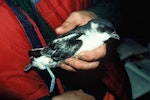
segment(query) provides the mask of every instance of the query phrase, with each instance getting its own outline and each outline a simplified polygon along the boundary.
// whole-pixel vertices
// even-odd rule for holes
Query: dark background
[[[121,27],[119,31],[121,38],[127,37],[131,37],[131,38],[136,40],[143,45],[147,47],[150,42],[150,35],[149,37],[150,33],[150,2],[149,4],[148,0],[120,0],[121,8],[122,8],[121,11],[122,22],[121,23]],[[148,100],[146,99],[150,98],[150,92],[136,99],[137,100]]]
[[[149,4],[148,0],[120,0],[121,8],[121,15],[122,19],[121,26],[120,30],[119,30],[121,37],[130,37],[136,40],[141,43],[145,46],[147,46],[147,45],[150,40],[150,22],[149,24],[150,20],[150,2]]]

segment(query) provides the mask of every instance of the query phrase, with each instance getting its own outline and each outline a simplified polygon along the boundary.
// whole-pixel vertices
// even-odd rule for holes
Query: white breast
[[[109,34],[105,32],[106,33],[99,33],[101,32],[96,30],[98,26],[95,26],[97,25],[93,23],[92,26],[93,26],[93,30],[85,30],[85,35],[83,35],[79,38],[78,39],[83,41],[83,45],[81,47],[76,53],[75,55],[77,55],[81,52],[83,51],[87,51],[95,49],[102,45],[104,42],[106,40],[110,38],[110,35]]]

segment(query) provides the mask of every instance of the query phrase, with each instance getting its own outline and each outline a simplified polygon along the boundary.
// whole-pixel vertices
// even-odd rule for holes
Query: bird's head
[[[84,30],[86,30],[85,34],[92,34],[93,32],[93,35],[96,34],[102,35],[101,36],[105,42],[107,40],[110,38],[118,39],[119,41],[119,36],[116,32],[114,27],[112,23],[104,19],[94,19],[90,21],[89,20],[88,24],[87,24],[84,26],[83,27]]]

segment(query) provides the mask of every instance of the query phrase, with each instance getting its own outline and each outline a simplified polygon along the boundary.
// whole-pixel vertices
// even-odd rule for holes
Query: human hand
[[[98,17],[92,12],[83,10],[81,11],[76,11],[70,14],[70,15],[60,27],[56,28],[55,32],[56,32],[57,35],[61,35],[74,29],[75,27],[84,25],[88,23],[88,20],[89,22],[92,18],[93,19]]]
[[[104,57],[106,54],[106,44],[105,44],[101,46],[100,47],[95,49],[95,50],[90,51],[86,51],[79,53],[78,58],[79,59],[75,58],[72,58],[74,57],[66,59],[65,62],[62,63],[58,66],[61,67],[63,69],[70,71],[74,71],[75,72],[77,70],[84,70],[93,69],[97,67],[98,67],[98,66],[100,63],[100,58]]]
[[[76,71],[76,69],[83,69],[81,70],[93,69],[97,67],[98,67],[99,63],[100,63],[99,59],[105,56],[106,52],[106,44],[105,44],[100,47],[94,50],[90,51],[81,52],[78,56],[78,60],[77,58],[69,58],[65,60],[66,61],[62,63],[58,66],[61,67],[63,69],[70,71]],[[60,35],[70,31],[76,27],[77,26],[81,26],[86,24],[92,19],[97,18],[97,17],[94,13],[87,11],[75,11],[77,12],[73,12],[66,20],[62,25],[62,26],[59,27],[55,30],[58,35]]]
[[[52,100],[95,100],[95,98],[93,96],[83,92],[82,90],[77,90],[79,91],[75,90],[74,91],[70,91],[66,92],[63,94],[56,96],[53,97]]]

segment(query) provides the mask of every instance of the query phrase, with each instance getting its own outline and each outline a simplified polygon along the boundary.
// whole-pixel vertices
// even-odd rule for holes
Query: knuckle
[[[77,17],[75,16],[79,16],[81,14],[77,11],[73,12],[72,11],[71,15]]]
[[[91,68],[93,69],[98,67],[100,62],[98,61],[96,61],[92,63],[90,63],[92,64],[88,67]]]

